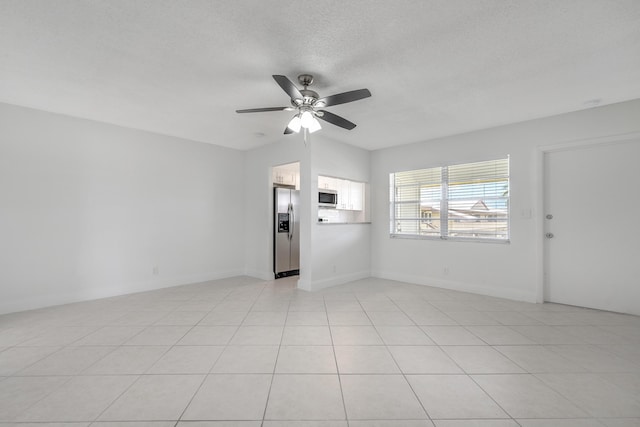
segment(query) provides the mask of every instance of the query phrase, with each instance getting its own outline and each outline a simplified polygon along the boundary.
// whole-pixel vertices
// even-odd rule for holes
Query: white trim
[[[473,283],[460,282],[422,276],[380,271],[375,271],[370,275],[374,277],[389,280],[452,290],[472,293],[482,295],[507,299],[532,303],[536,303],[536,297],[535,293],[524,290],[519,290],[481,285]]]
[[[463,242],[486,243],[494,243],[509,244],[511,243],[510,239],[484,238],[462,237],[457,237],[425,235],[407,234],[397,234],[391,233],[388,238],[395,239],[403,239],[426,240],[440,240],[456,242]]]
[[[249,269],[245,269],[244,275],[256,278],[267,281],[275,280],[275,275],[273,272],[269,271],[261,271]]]
[[[40,295],[0,305],[0,314],[10,313],[41,308],[68,304],[85,301],[137,293],[161,289],[170,287],[203,282],[239,276],[244,276],[243,271],[237,270],[222,272],[213,272],[202,274],[182,276],[151,281],[137,282],[122,284],[106,287],[83,289],[72,292]]]
[[[632,133],[619,134],[575,140],[566,141],[544,145],[540,145],[536,147],[535,163],[535,172],[537,176],[536,200],[541,211],[535,214],[536,228],[538,235],[536,253],[536,263],[538,272],[536,280],[536,300],[543,303],[545,299],[545,290],[547,278],[546,274],[544,225],[545,205],[544,201],[545,197],[544,191],[545,187],[545,165],[544,158],[546,153],[586,149],[594,146],[624,143],[636,139],[640,139],[640,132],[630,132]]]
[[[305,291],[310,292],[312,291],[311,283],[309,281],[302,279],[298,279],[297,286],[297,288]]]
[[[540,303],[544,303],[545,273],[545,264],[544,260],[545,254],[544,247],[545,243],[544,238],[544,217],[545,213],[544,194],[544,152],[538,149],[535,155],[535,168],[534,172],[537,177],[536,182],[537,183],[534,196],[536,201],[536,205],[539,209],[533,212],[535,230],[538,237],[536,240],[536,275],[535,282],[536,302]]]
[[[623,143],[627,141],[640,138],[640,132],[632,132],[630,133],[620,134],[575,140],[572,140],[537,146],[538,150],[544,152],[566,151],[567,150],[587,148],[596,145]]]
[[[370,271],[359,271],[361,272],[356,272],[316,281],[311,281],[309,289],[302,288],[299,281],[299,287],[302,289],[316,291],[334,286],[335,286],[366,278],[371,277]]]
[[[432,240],[473,241],[481,241],[485,243],[510,243],[511,219],[511,194],[502,197],[494,196],[484,198],[480,197],[478,201],[487,200],[507,200],[506,216],[507,228],[507,238],[501,238],[497,237],[487,238],[468,236],[449,236],[449,223],[452,217],[449,205],[455,203],[456,199],[452,200],[449,189],[451,182],[450,182],[449,168],[462,167],[469,171],[475,171],[474,165],[490,163],[494,164],[506,160],[508,193],[510,193],[511,181],[511,157],[508,153],[505,158],[500,158],[481,161],[458,163],[449,163],[430,168],[414,169],[398,172],[390,172],[390,196],[389,200],[390,210],[390,227],[389,234],[391,238],[410,238]],[[398,174],[419,174],[426,171],[435,173],[438,168],[440,169],[440,178],[439,183],[441,190],[441,198],[432,201],[439,200],[439,207],[440,217],[433,223],[439,223],[438,235],[421,235],[420,223],[417,223],[418,227],[415,234],[397,232],[397,223],[404,220],[411,221],[421,221],[420,211],[414,218],[403,216],[397,219],[396,212],[398,206],[418,204],[421,210],[423,203],[421,192],[422,181],[415,181],[416,177],[408,184],[399,184],[411,188],[418,184],[418,197],[406,196],[397,196],[398,185],[396,179]],[[479,222],[488,221],[478,218],[474,218]]]

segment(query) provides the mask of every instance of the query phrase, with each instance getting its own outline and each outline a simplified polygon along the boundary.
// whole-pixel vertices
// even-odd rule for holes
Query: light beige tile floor
[[[295,289],[296,277],[273,281],[238,277],[0,316],[0,427],[277,427],[506,427],[510,426],[605,427],[640,426],[640,317],[553,304],[532,304],[378,279],[365,279],[311,294]]]

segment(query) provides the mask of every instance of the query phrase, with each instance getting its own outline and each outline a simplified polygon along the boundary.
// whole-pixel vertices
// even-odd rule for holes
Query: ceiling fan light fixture
[[[301,113],[300,121],[301,119],[301,125],[304,129],[305,128],[309,129],[313,123],[314,119],[313,114],[309,111],[305,111]]]
[[[291,120],[288,125],[287,127],[292,130],[292,131],[297,133],[300,131],[301,125],[301,120],[300,115],[295,115]]]
[[[313,133],[321,129],[321,126],[318,120],[314,117],[313,116],[311,124],[308,128],[309,132],[312,133]]]

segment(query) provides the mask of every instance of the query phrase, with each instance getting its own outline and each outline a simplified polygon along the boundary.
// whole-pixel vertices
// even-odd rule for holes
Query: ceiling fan
[[[298,89],[292,81],[283,75],[272,75],[274,79],[290,98],[291,106],[283,107],[272,107],[236,110],[237,113],[248,113],[278,111],[296,111],[295,115],[290,121],[285,129],[284,134],[290,134],[299,132],[301,128],[312,133],[322,128],[317,118],[348,130],[354,129],[357,125],[322,108],[351,102],[370,97],[372,93],[367,89],[355,90],[320,98],[317,92],[307,89],[313,83],[313,76],[309,74],[302,74],[298,76],[298,81],[305,89]]]

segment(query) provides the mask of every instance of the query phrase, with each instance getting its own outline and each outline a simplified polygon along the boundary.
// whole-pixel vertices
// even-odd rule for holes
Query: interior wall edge
[[[371,273],[368,269],[364,271],[352,272],[347,274],[335,276],[330,278],[319,280],[311,281],[310,286],[311,291],[317,291],[339,285],[347,283],[358,280],[365,279],[371,277]]]
[[[311,292],[313,291],[310,280],[301,277],[300,275],[297,284],[297,288],[304,291]]]
[[[269,281],[274,280],[274,273],[271,271],[261,271],[250,269],[245,269],[244,275],[252,277],[257,278],[261,280]]]

